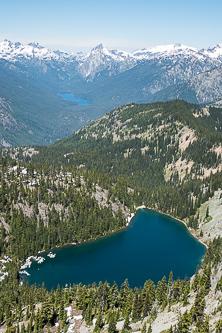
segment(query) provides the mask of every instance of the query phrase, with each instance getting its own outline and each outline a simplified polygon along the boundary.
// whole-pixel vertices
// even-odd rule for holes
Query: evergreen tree
[[[87,325],[92,325],[92,304],[91,299],[88,304],[87,308],[84,313],[84,317]]]
[[[180,317],[178,322],[177,327],[178,332],[189,332],[189,328],[192,322],[191,314],[186,311],[185,312],[181,317]]]
[[[202,290],[200,290],[196,295],[195,299],[194,304],[191,309],[191,313],[193,322],[197,322],[195,321],[200,320],[200,322],[203,318],[203,313],[205,306],[206,303],[204,297],[204,291]]]
[[[10,327],[8,327],[6,331],[6,333],[16,333],[16,327],[12,326]]]
[[[148,328],[148,329],[147,333],[152,333],[152,330],[151,323]]]
[[[130,325],[129,314],[127,314],[125,318],[124,324],[123,325],[122,332],[126,332],[130,330],[131,329]]]
[[[132,320],[135,321],[139,320],[140,318],[140,304],[139,299],[138,288],[136,287],[134,291],[134,300],[133,305],[132,316]]]
[[[100,332],[101,329],[103,325],[102,315],[101,306],[99,308],[98,316],[97,314],[97,319],[95,325],[94,332]]]
[[[146,323],[144,323],[141,330],[141,333],[146,333]]]
[[[116,331],[116,321],[115,314],[112,310],[109,317],[108,332],[109,333],[115,333]]]
[[[168,284],[168,288],[169,290],[172,286],[173,280],[173,272],[171,271],[169,275]]]
[[[222,319],[219,319],[216,324],[216,333],[222,333]]]
[[[171,324],[170,329],[167,330],[167,333],[173,333],[173,328]]]
[[[195,273],[195,274],[192,285],[192,288],[196,293],[198,285],[199,281],[199,267],[197,266]]]
[[[156,299],[157,297],[158,305],[163,309],[167,304],[167,290],[166,277],[164,276],[161,281],[158,282],[156,292]]]

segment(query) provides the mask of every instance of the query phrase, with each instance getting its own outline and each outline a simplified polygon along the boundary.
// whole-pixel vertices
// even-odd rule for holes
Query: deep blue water
[[[69,101],[73,101],[77,103],[79,105],[93,105],[90,102],[83,98],[79,98],[74,96],[73,94],[69,93],[58,93],[60,94],[56,94],[61,97],[65,100]]]
[[[40,284],[44,281],[47,288],[63,286],[67,283],[69,284],[82,282],[84,284],[90,284],[94,282],[107,281],[112,284],[115,280],[119,286],[127,277],[131,287],[142,286],[147,279],[151,279],[156,283],[165,275],[168,277],[171,270],[173,271],[174,279],[179,278],[189,277],[195,273],[196,266],[200,264],[206,250],[204,246],[200,243],[191,235],[183,224],[169,217],[147,209],[142,209],[137,212],[129,227],[125,230],[95,241],[74,246],[68,246],[51,251],[57,255],[52,259],[48,258],[44,252],[43,256],[47,259],[41,264],[33,263],[30,269],[26,270],[32,275],[26,279],[31,283],[35,283]]]

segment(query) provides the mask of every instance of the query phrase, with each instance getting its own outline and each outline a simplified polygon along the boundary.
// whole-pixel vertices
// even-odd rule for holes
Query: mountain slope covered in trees
[[[0,327],[7,332],[59,332],[61,327],[69,332],[82,330],[74,327],[75,317],[68,322],[65,307],[70,306],[74,314],[81,314],[85,331],[116,333],[117,328],[123,332],[134,330],[161,332],[156,327],[162,315],[165,319],[167,332],[210,332],[221,332],[222,298],[221,276],[222,248],[219,231],[221,226],[220,220],[214,220],[210,204],[211,200],[215,201],[220,212],[221,202],[222,176],[221,172],[222,138],[221,108],[203,107],[178,100],[163,103],[143,104],[129,104],[119,107],[68,137],[48,147],[1,148],[0,227],[1,272],[0,293]],[[120,230],[126,227],[130,215],[141,204],[183,220],[191,231],[208,244],[208,249],[201,268],[190,281],[165,277],[155,286],[152,281],[147,281],[143,287],[132,290],[126,281],[120,286],[111,286],[107,283],[89,286],[75,285],[48,292],[44,287],[27,286],[19,282],[19,270],[21,265],[28,256],[44,250],[70,243],[76,243],[101,237],[115,230]],[[205,228],[211,220],[215,222],[214,228],[217,237],[213,240],[213,234],[207,233]],[[98,319],[93,327],[93,319]]]

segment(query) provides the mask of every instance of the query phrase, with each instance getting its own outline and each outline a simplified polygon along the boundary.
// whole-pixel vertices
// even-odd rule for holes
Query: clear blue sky
[[[8,39],[14,42],[28,43],[33,42],[38,42],[42,45],[54,50],[60,49],[69,52],[87,52],[100,43],[111,49],[119,49],[129,51],[153,46],[180,43],[198,48],[207,48],[222,42],[222,0],[216,0],[107,0],[6,0],[0,0],[0,40]]]

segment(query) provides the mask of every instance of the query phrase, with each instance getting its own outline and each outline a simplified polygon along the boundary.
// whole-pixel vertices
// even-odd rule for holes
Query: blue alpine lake
[[[65,246],[51,251],[56,255],[53,259],[47,256],[48,252],[38,254],[45,258],[45,261],[41,264],[34,262],[30,268],[25,270],[31,275],[24,278],[31,284],[42,284],[43,281],[48,289],[52,287],[56,288],[59,283],[62,286],[81,282],[84,284],[88,284],[108,281],[111,285],[115,280],[119,286],[127,277],[131,287],[142,286],[146,280],[151,279],[156,283],[165,275],[168,278],[170,272],[173,271],[174,280],[178,277],[183,278],[192,276],[195,272],[197,264],[200,264],[206,250],[205,246],[196,240],[182,223],[172,218],[147,209],[139,209],[128,227],[124,230],[98,240],[78,245]]]
[[[69,93],[58,93],[60,94],[56,94],[64,99],[62,100],[65,100],[75,102],[79,105],[93,105],[90,102],[83,98],[75,97],[73,94]]]

